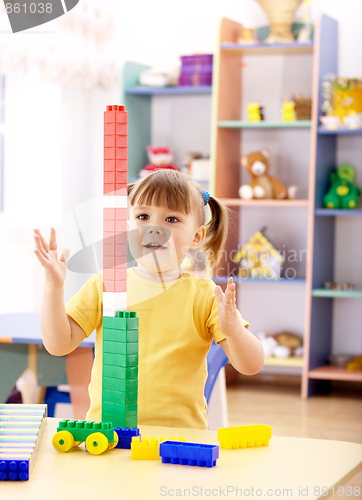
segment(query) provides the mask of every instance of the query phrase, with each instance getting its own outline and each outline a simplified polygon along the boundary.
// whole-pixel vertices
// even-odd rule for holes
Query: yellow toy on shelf
[[[261,424],[257,425],[248,425],[235,427],[219,428],[218,431],[217,438],[220,443],[220,447],[227,450],[251,447],[268,446],[272,433],[272,428],[269,426]]]
[[[286,99],[284,99],[282,109],[282,121],[295,121],[296,119],[295,105],[296,105],[295,101],[289,101]]]
[[[261,121],[260,106],[261,105],[257,102],[250,102],[247,109],[248,116],[248,120],[251,121]]]

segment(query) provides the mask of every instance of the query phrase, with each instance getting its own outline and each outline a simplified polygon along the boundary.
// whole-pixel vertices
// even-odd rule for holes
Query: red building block
[[[125,106],[122,106],[115,105],[111,106],[106,106],[106,111],[104,113],[104,122],[105,124],[110,123],[116,123],[123,124],[128,123],[128,118],[127,113],[125,110]]]
[[[121,159],[111,159],[109,160],[104,160],[104,172],[108,171],[119,172],[127,172],[128,165],[127,164],[127,159],[119,160]]]
[[[127,135],[110,135],[108,136],[104,136],[104,146],[105,148],[114,147],[120,147],[122,148],[127,147]]]
[[[104,126],[104,136],[118,135],[127,136],[128,134],[128,124],[126,123],[105,123]]]

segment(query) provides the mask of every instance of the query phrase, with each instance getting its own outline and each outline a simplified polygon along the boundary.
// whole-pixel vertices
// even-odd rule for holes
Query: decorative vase
[[[268,17],[270,24],[270,34],[266,40],[267,43],[287,43],[294,42],[295,40],[291,31],[291,28],[295,11],[304,0],[256,0],[261,6]]]

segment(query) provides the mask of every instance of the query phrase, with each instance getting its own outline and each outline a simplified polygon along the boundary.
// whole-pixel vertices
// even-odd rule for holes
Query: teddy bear
[[[245,200],[256,199],[295,199],[297,192],[297,187],[293,185],[286,187],[279,180],[272,176],[268,175],[269,167],[270,152],[267,148],[263,148],[259,151],[253,152],[247,155],[243,155],[240,160],[241,166],[247,169],[252,178],[252,180],[247,184],[242,185],[239,189],[239,197]]]
[[[323,204],[325,208],[334,209],[354,209],[357,207],[359,198],[361,191],[358,187],[354,185],[355,171],[353,167],[347,164],[344,164],[338,167],[337,171],[330,174],[330,186],[328,191],[323,198]]]

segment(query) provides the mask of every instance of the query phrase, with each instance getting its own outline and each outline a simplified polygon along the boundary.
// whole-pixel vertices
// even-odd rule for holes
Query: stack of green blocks
[[[138,368],[138,319],[135,312],[123,311],[116,313],[116,317],[103,316],[103,360],[102,383],[102,421],[112,422],[114,427],[128,427],[133,428],[137,427]]]

